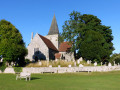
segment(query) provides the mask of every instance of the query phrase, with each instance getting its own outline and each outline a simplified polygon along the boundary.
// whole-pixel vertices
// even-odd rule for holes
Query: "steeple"
[[[54,13],[53,21],[52,19],[51,27],[50,27],[48,35],[59,34],[58,26],[57,23],[56,18]]]

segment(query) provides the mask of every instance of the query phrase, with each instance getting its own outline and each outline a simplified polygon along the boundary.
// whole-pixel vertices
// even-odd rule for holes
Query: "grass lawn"
[[[20,80],[16,80],[16,75],[12,74],[0,74],[0,90],[120,90],[120,71],[116,71],[112,72],[99,72],[89,73],[89,74],[85,72],[78,73],[74,73],[58,74],[34,74],[30,75],[32,76],[31,81],[25,81],[25,79]]]

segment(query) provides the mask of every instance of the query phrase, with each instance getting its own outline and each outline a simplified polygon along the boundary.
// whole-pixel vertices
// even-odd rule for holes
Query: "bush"
[[[22,67],[14,67],[14,71],[17,72],[22,72]]]
[[[115,60],[115,63],[120,63],[120,54],[115,54],[117,53],[113,54],[110,58],[110,63],[111,61],[112,65]]]
[[[1,66],[0,69],[3,73],[6,68],[6,66]]]

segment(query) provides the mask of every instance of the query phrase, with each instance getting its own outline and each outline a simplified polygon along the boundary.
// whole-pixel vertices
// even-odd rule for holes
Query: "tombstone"
[[[69,69],[71,66],[72,65],[68,65]]]
[[[91,62],[92,62],[90,59],[90,64],[91,66]]]
[[[97,66],[97,62],[96,63],[95,61],[94,66]]]
[[[120,65],[118,62],[118,67]]]
[[[56,58],[55,61],[56,62],[59,60]]]
[[[52,67],[52,65],[49,65],[49,67]]]
[[[115,61],[114,62],[114,66],[116,66]]]
[[[11,65],[12,67],[14,64],[12,60]]]
[[[41,67],[42,63],[40,60],[38,63]]]
[[[105,61],[105,66],[107,66],[106,63]]]
[[[58,65],[58,69],[59,68],[62,66]]]
[[[90,64],[90,62],[91,61],[87,60],[87,64]]]
[[[83,65],[81,64],[79,64],[79,67],[83,67]]]
[[[1,58],[1,62],[3,62],[3,58]]]
[[[80,60],[77,60],[77,64],[80,64]]]
[[[74,66],[76,67],[76,62],[74,62]]]
[[[79,60],[82,61],[83,61],[83,58],[81,56]]]
[[[102,67],[102,63],[101,61],[101,65]]]
[[[109,62],[108,65],[110,67],[113,65]]]

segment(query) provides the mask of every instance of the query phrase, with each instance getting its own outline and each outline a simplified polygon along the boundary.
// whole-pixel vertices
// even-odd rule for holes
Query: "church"
[[[70,52],[70,49],[72,45],[67,42],[65,42],[59,43],[59,31],[55,15],[54,16],[49,30],[48,35],[44,36],[41,35],[37,33],[33,38],[33,34],[32,32],[31,41],[27,48],[28,50],[28,54],[25,58],[30,60],[31,61],[46,60],[50,60],[61,59],[69,61],[74,60],[74,52]]]

